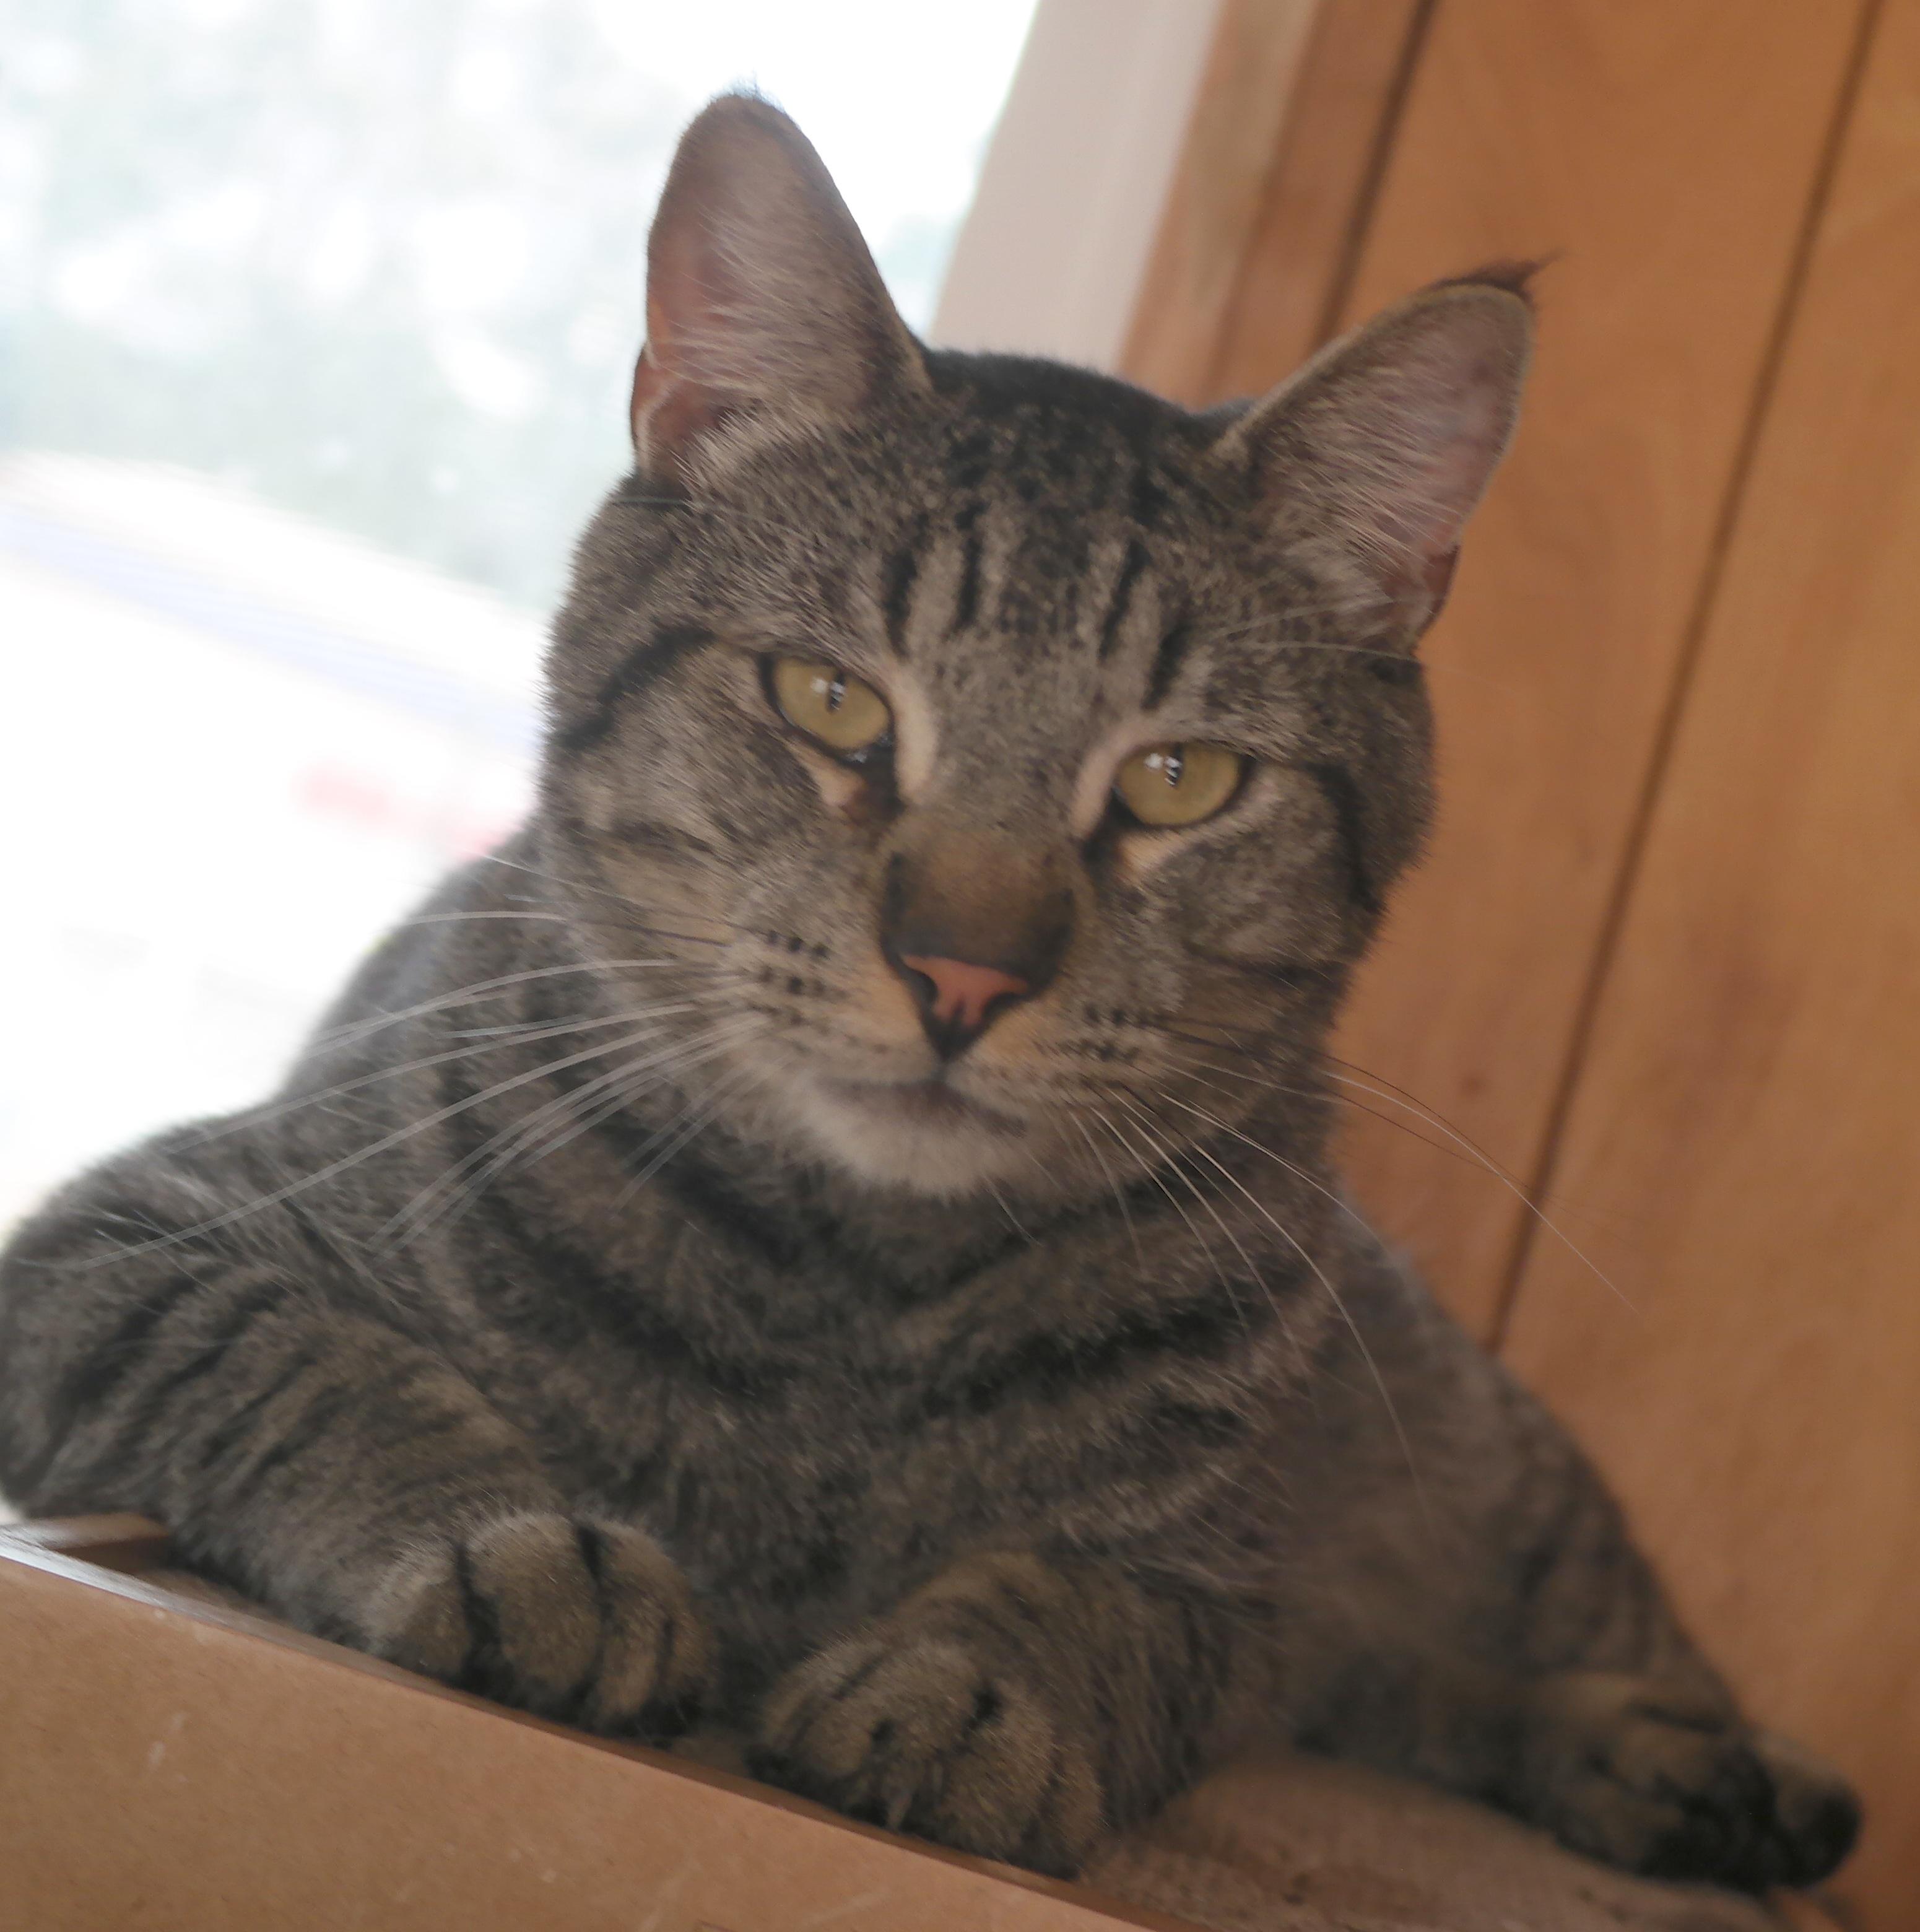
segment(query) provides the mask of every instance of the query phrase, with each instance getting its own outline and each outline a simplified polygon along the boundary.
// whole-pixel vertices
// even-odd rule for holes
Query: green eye
[[[831,664],[784,657],[773,661],[769,670],[770,689],[776,707],[789,723],[835,752],[848,754],[867,748],[885,735],[892,726],[892,715],[886,703],[871,686]]]
[[[1190,742],[1152,746],[1134,754],[1121,765],[1115,776],[1114,791],[1130,813],[1142,825],[1156,827],[1184,826],[1202,821],[1222,809],[1238,790],[1246,762],[1242,755],[1218,744]]]

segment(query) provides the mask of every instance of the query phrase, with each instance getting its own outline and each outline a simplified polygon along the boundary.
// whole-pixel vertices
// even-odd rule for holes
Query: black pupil
[[[1180,748],[1169,749],[1164,755],[1162,768],[1170,788],[1178,788],[1182,782],[1184,762],[1184,754]]]
[[[847,688],[844,679],[836,675],[828,683],[826,688],[826,704],[830,713],[837,712],[844,702]]]

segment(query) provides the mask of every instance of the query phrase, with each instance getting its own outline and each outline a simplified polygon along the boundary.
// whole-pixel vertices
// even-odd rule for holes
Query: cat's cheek
[[[1115,842],[1112,861],[1118,883],[1136,892],[1148,887],[1162,868],[1178,860],[1189,843],[1190,835],[1178,832],[1140,832],[1124,833]]]
[[[829,811],[837,817],[854,823],[863,822],[870,814],[869,784],[860,773],[828,758],[796,745],[793,753]]]
[[[910,804],[924,793],[934,772],[939,738],[936,713],[919,680],[901,666],[888,682],[888,694],[895,716],[897,747],[895,758],[895,782],[901,800]]]
[[[1204,954],[1233,958],[1255,970],[1277,964],[1299,968],[1334,964],[1352,948],[1346,910],[1318,868],[1289,870],[1280,878],[1255,884],[1230,878],[1213,882],[1213,890],[1196,890],[1184,910],[1182,930],[1191,944]]]
[[[1278,962],[1295,966],[1333,964],[1353,952],[1352,897],[1342,858],[1324,822],[1316,816],[1287,810],[1283,808],[1259,823],[1256,836],[1245,830],[1190,854],[1190,862],[1176,870],[1168,867],[1155,881],[1155,917],[1196,952],[1230,956],[1256,969]]]

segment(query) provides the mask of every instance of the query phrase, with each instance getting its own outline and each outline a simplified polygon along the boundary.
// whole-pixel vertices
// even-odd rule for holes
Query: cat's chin
[[[938,1078],[894,1082],[848,1081],[816,1077],[802,1084],[793,1097],[801,1123],[811,1138],[836,1162],[862,1180],[935,1197],[952,1198],[1031,1170],[1034,1157],[1024,1122],[962,1094]]]

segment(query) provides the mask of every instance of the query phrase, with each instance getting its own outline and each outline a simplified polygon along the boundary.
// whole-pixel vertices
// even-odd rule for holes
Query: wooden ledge
[[[1783,1919],[1728,1893],[1645,1884],[1576,1859],[1534,1832],[1456,1798],[1318,1760],[1282,1757],[1228,1767],[1102,1854],[1086,1886],[1061,1885],[874,1830],[699,1761],[597,1738],[492,1705],[296,1631],[167,1568],[164,1532],[136,1517],[0,1527],[0,1922],[44,1932],[328,1932],[349,1924],[400,1932],[1106,1932],[1212,1924],[1238,1932],[1780,1932]],[[1790,1923],[1808,1932],[1832,1922],[1796,1904]]]

